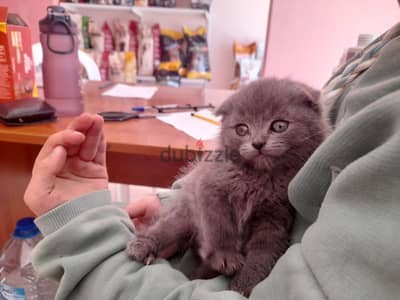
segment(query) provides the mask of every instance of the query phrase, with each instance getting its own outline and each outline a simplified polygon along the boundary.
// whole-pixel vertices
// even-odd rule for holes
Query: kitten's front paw
[[[240,269],[241,269],[244,263],[244,257],[239,253],[220,251],[216,251],[210,255],[207,259],[208,263],[211,267],[213,269],[225,275],[230,276]]]
[[[157,246],[154,240],[150,238],[146,237],[137,237],[137,238],[128,242],[127,245],[126,250],[125,250],[127,255],[133,259],[137,261],[142,262],[147,265],[151,263],[155,258],[157,254]]]

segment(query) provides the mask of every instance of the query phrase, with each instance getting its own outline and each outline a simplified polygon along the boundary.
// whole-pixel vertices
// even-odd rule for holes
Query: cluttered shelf
[[[72,3],[64,2],[59,4],[71,12],[79,13],[84,12],[108,11],[123,11],[130,12],[139,17],[141,17],[145,14],[159,14],[182,15],[189,15],[200,16],[208,19],[208,10],[202,9],[187,8],[177,7],[152,7],[130,6],[109,5],[101,4],[79,3]]]
[[[91,3],[78,3],[62,2],[61,5],[67,10],[77,27],[80,50],[84,51],[94,60],[98,67],[103,81],[123,82],[158,83],[177,87],[182,86],[203,88],[211,78],[207,33],[208,23],[208,10],[199,8],[188,8],[188,6],[168,7],[146,6],[138,6],[140,2],[135,2],[135,5],[107,5],[103,2]]]

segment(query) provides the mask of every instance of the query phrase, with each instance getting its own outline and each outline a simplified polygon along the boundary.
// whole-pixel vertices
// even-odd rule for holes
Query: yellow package
[[[205,27],[200,27],[195,31],[191,31],[188,27],[184,27],[184,33],[185,39],[187,46],[187,58],[186,62],[187,72],[187,78],[194,79],[201,79],[212,80],[211,72],[209,60],[209,52],[208,48],[207,35]]]

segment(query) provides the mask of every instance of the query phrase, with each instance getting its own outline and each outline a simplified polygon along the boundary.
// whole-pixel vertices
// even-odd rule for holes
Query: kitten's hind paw
[[[130,258],[148,265],[152,263],[156,257],[157,253],[157,246],[154,240],[150,238],[144,237],[137,237],[137,238],[128,242],[125,252]]]

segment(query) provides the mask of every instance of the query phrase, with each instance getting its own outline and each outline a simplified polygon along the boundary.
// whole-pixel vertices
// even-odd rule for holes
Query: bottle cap
[[[17,221],[15,229],[13,233],[13,237],[24,239],[32,238],[36,236],[41,233],[40,232],[39,230],[36,226],[34,222],[34,218],[24,218]]]

